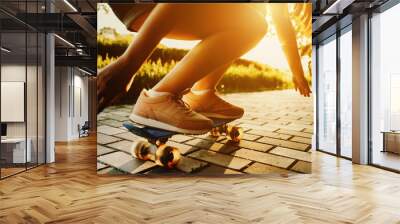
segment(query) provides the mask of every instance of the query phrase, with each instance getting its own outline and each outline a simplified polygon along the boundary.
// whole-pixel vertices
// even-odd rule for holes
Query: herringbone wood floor
[[[57,144],[57,163],[40,167],[10,178],[0,181],[0,223],[178,223],[386,223],[400,223],[400,175],[375,168],[366,166],[353,165],[348,161],[317,152],[313,152],[313,174],[265,175],[259,176],[247,175],[215,177],[167,177],[97,176],[96,171],[96,137],[92,137],[67,144]]]

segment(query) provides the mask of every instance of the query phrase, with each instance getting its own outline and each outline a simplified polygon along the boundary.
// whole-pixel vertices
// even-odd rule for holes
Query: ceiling
[[[97,1],[89,0],[47,0],[47,5],[45,0],[36,0],[32,1],[20,0],[0,0],[0,21],[3,39],[4,37],[3,45],[13,50],[8,56],[26,55],[25,48],[25,35],[19,34],[27,32],[27,36],[28,42],[31,38],[30,32],[37,33],[49,32],[57,34],[55,42],[56,65],[60,65],[77,66],[96,75],[96,29],[97,25],[96,10]],[[27,47],[28,54],[36,50],[36,46],[28,44]]]
[[[313,43],[316,44],[321,40],[331,35],[337,31],[337,29],[341,29],[350,24],[351,24],[353,17],[377,8],[381,6],[389,0],[313,0],[313,34]]]

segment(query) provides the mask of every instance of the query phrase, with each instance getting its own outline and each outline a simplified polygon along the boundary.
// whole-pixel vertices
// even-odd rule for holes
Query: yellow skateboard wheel
[[[179,151],[177,148],[165,145],[165,144],[161,145],[160,145],[157,150],[155,156],[155,160],[156,164],[169,168],[173,168],[176,164],[177,165],[180,160],[181,156]]]
[[[243,135],[243,131],[242,128],[233,126],[229,126],[228,125],[226,134],[229,139],[234,142],[239,142],[241,139]]]

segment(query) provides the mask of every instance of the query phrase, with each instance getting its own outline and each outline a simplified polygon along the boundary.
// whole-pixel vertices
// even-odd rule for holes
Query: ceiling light
[[[78,12],[78,10],[67,0],[63,0],[65,4],[67,4],[74,12]]]
[[[83,49],[77,48],[76,51],[78,55],[83,55],[84,54]]]
[[[56,34],[53,35],[63,42],[73,48],[75,48],[75,45],[65,39],[60,36]]]
[[[1,51],[3,51],[7,53],[10,53],[12,51],[4,47],[1,47],[1,49],[0,47]]]
[[[356,0],[337,0],[326,9],[324,11],[322,14],[326,15],[327,14],[342,14],[344,9],[346,8],[354,2]]]
[[[83,69],[78,67],[78,71],[79,70],[84,73],[90,76],[93,75],[91,73]]]

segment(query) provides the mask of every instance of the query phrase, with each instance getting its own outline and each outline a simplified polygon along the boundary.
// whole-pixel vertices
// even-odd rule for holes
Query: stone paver
[[[312,164],[309,162],[301,161],[297,161],[295,165],[291,168],[291,170],[302,173],[311,173]]]
[[[257,141],[268,144],[273,145],[286,147],[295,149],[305,151],[308,149],[309,145],[307,144],[299,143],[286,140],[283,140],[266,137],[264,137],[262,138],[257,140]]]
[[[213,165],[209,165],[200,171],[195,174],[202,175],[215,175],[216,173],[221,174],[244,174],[241,172],[237,171],[224,167]]]
[[[284,157],[271,154],[267,153],[264,153],[256,151],[245,149],[241,149],[233,153],[234,157],[235,156],[243,158],[248,159],[270,165],[286,169],[296,160],[293,159]]]
[[[143,171],[143,169],[141,166],[145,163],[150,161],[144,161],[138,160],[123,152],[115,152],[98,157],[98,161],[104,164],[106,164],[110,166],[115,167],[122,171],[133,174]],[[157,165],[153,163],[153,168]],[[150,167],[147,164],[146,167]]]
[[[116,134],[115,136],[119,138],[131,141],[135,141],[141,139],[139,136],[137,136],[130,132],[123,132],[125,133]]]
[[[106,114],[102,114],[104,115],[100,117],[104,120],[107,119],[113,120],[120,121],[122,122],[123,121],[129,120],[128,116],[122,116],[110,113],[104,113]],[[118,108],[115,109],[118,110]]]
[[[185,155],[199,149],[199,148],[193,146],[180,143],[172,141],[170,141],[169,140],[168,145],[171,146],[178,148],[181,154]]]
[[[242,138],[243,140],[254,141],[260,138],[262,137],[258,135],[256,135],[246,133],[244,133]]]
[[[106,165],[101,163],[97,163],[97,170],[99,170],[109,167]]]
[[[110,126],[104,125],[100,126],[98,126],[97,129],[97,133],[100,133],[108,135],[114,135],[119,134],[125,132],[126,132],[126,131],[119,128],[115,128]]]
[[[289,135],[283,134],[280,133],[267,131],[254,129],[253,130],[249,130],[247,133],[256,135],[280,139],[287,140],[293,136]]]
[[[228,155],[206,150],[200,150],[188,155],[191,157],[197,159],[203,160],[214,164],[233,169],[239,170],[243,168],[247,165],[251,163],[251,161],[249,160],[244,159]]]
[[[305,152],[291,149],[282,147],[277,147],[273,149],[269,152],[269,153],[277,155],[286,156],[284,157],[293,158],[299,160],[301,160],[311,162],[311,156],[309,152]]]
[[[267,174],[274,173],[283,174],[287,174],[291,172],[289,170],[276,167],[269,165],[264,164],[256,162],[244,170],[244,172],[251,174]]]
[[[275,131],[278,133],[286,134],[290,135],[303,137],[308,138],[312,138],[312,134],[304,132],[293,131],[293,130],[280,129],[280,130]]]
[[[131,153],[132,142],[131,141],[123,140],[121,141],[120,141],[113,143],[107,145],[107,147],[113,148],[118,150],[123,151],[129,154]]]
[[[99,133],[97,133],[97,143],[100,144],[107,144],[118,141],[121,139],[112,136],[106,135]]]
[[[194,138],[190,136],[180,135],[174,135],[171,139],[172,141],[179,142],[179,143],[187,141],[191,139],[192,139]]]
[[[238,143],[227,142],[229,141],[227,140],[225,140],[220,143],[227,143],[231,144],[236,145],[242,148],[246,148],[258,151],[265,152],[266,152],[273,148],[274,146],[262,143],[254,142],[252,141],[242,140]]]
[[[303,143],[308,144],[310,145],[311,143],[311,139],[309,138],[307,138],[295,136],[296,137],[291,138],[290,141]]]
[[[102,113],[98,114],[98,169],[101,174],[139,173],[144,174],[178,174],[191,173],[201,175],[228,174],[240,174],[244,173],[255,174],[275,173],[284,174],[294,172],[307,173],[311,172],[310,154],[311,140],[313,133],[313,124],[312,99],[303,97],[291,90],[285,91],[276,91],[230,94],[222,96],[229,101],[245,108],[245,116],[231,123],[242,127],[244,135],[240,143],[233,143],[224,136],[214,137],[207,135],[192,136],[186,135],[174,135],[166,144],[178,148],[182,155],[182,159],[175,169],[168,170],[157,165],[152,161],[141,161],[130,155],[131,143],[141,138],[129,132],[122,126],[123,122],[129,121],[128,117],[132,110],[132,105],[123,105],[107,107]]]
[[[102,145],[97,145],[97,156],[103,155],[111,152],[114,152],[115,150]]]
[[[186,173],[190,173],[199,170],[207,165],[207,163],[202,161],[197,160],[187,157],[182,157],[178,164],[177,164],[176,168]]]
[[[223,153],[228,154],[238,149],[238,146],[228,144],[224,144],[216,142],[206,140],[202,139],[194,139],[187,142],[186,143],[186,144],[191,145],[195,147],[201,148]]]
[[[123,122],[109,119],[104,119],[106,120],[102,120],[101,123],[103,125],[105,125],[118,128],[122,126]]]

